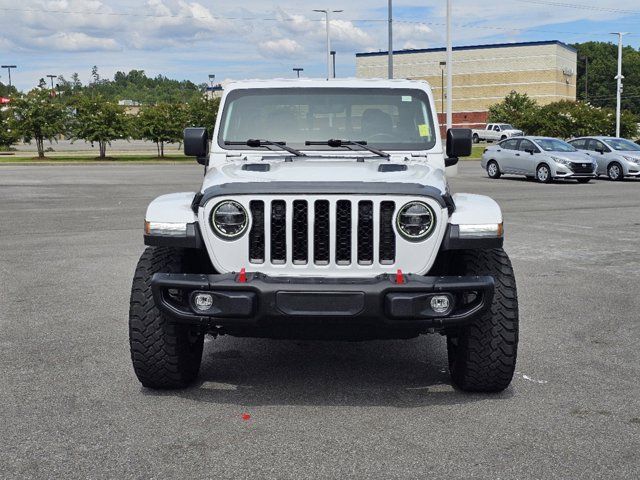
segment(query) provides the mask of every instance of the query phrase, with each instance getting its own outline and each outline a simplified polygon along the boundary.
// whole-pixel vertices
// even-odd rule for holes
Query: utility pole
[[[447,89],[446,102],[447,106],[446,113],[446,128],[449,129],[452,127],[452,101],[453,97],[452,92],[453,85],[452,84],[452,69],[453,65],[452,44],[451,18],[452,14],[452,0],[447,0],[446,19],[446,54],[447,76]]]
[[[304,70],[305,69],[301,68],[297,67],[298,68],[293,68],[293,72],[294,70],[297,74],[297,78],[300,78],[300,72]]]
[[[315,9],[312,11],[320,13],[324,13],[326,18],[326,45],[327,50],[326,54],[327,70],[327,79],[332,78],[331,69],[332,71],[331,53],[330,30],[330,21],[331,13],[339,13],[344,11],[342,10],[319,9]]]
[[[622,37],[627,33],[623,32],[614,32],[610,34],[618,35],[618,57],[617,74],[615,78],[617,81],[617,93],[616,97],[617,101],[616,108],[616,137],[620,137],[620,129],[621,107],[621,95],[623,87],[622,82],[623,78],[622,73]]]
[[[388,79],[394,79],[393,64],[393,40],[392,25],[393,21],[392,16],[392,0],[388,0]]]
[[[6,68],[8,71],[8,79],[9,81],[8,86],[10,87],[12,86],[11,75],[11,69],[14,69],[18,67],[15,65],[2,65],[1,68]]]
[[[583,58],[585,62],[585,101],[589,102],[588,101],[588,64],[589,58],[585,55]]]

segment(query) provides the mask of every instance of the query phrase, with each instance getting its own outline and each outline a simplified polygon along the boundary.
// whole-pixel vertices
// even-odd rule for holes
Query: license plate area
[[[279,311],[286,315],[295,316],[312,316],[316,317],[323,316],[356,316],[364,310],[365,300],[365,296],[364,292],[341,292],[337,291],[319,292],[291,291],[280,291],[276,293],[276,304]]]

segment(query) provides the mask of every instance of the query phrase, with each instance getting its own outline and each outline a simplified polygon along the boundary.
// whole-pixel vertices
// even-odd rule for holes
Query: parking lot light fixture
[[[314,9],[313,12],[323,13],[325,14],[326,24],[326,42],[327,50],[326,54],[327,56],[326,60],[327,64],[327,79],[332,78],[332,69],[331,52],[330,29],[330,21],[331,13],[339,13],[344,11],[342,10],[318,9]]]
[[[8,71],[8,82],[9,80],[8,86],[10,87],[12,86],[11,73],[11,69],[14,69],[18,67],[15,65],[2,65],[1,68],[6,68]]]

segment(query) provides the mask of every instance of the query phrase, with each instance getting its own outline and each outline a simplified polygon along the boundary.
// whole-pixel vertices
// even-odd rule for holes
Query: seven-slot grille
[[[294,265],[305,265],[309,263],[317,265],[371,265],[377,262],[383,265],[394,265],[396,253],[396,241],[393,225],[395,201],[349,200],[344,199],[330,200],[321,199],[311,200],[300,199],[286,200],[270,200],[251,200],[250,207],[252,225],[249,235],[249,262],[255,264],[283,264],[291,261]]]

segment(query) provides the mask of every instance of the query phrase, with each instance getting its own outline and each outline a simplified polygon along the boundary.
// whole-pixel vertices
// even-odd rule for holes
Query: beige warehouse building
[[[541,104],[562,100],[576,100],[576,75],[577,53],[575,49],[559,41],[537,41],[519,43],[461,46],[453,48],[453,123],[457,126],[478,127],[486,122],[488,109],[491,105],[499,102],[511,92],[525,93]],[[446,48],[394,50],[394,78],[426,79],[431,85],[436,99],[436,107],[443,123],[443,94],[446,87]],[[356,76],[360,78],[387,77],[387,52],[356,53]]]

